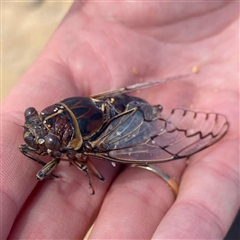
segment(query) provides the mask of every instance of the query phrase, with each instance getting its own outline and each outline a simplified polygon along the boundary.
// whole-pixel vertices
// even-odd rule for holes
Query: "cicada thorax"
[[[70,149],[74,150],[78,150],[81,148],[83,141],[88,139],[98,131],[101,127],[104,121],[104,114],[101,108],[102,108],[101,103],[94,102],[91,98],[79,97],[74,97],[65,99],[58,103],[48,107],[41,111],[40,115],[42,121],[45,126],[49,131],[49,138],[45,137],[46,140],[53,143],[55,142],[56,146],[55,149],[50,149],[55,146],[49,146],[50,150],[57,150],[58,147],[61,151]],[[58,140],[54,138],[55,135],[58,139]]]

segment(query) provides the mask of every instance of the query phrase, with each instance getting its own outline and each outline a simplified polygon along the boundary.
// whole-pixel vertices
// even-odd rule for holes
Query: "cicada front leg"
[[[35,154],[34,153],[38,154],[35,149],[30,148],[28,145],[24,144],[22,144],[22,146],[21,144],[19,148],[21,152],[21,153],[29,158],[42,165],[43,166],[47,165],[46,164],[45,162],[31,155],[30,153],[31,153]]]
[[[51,162],[47,163],[39,159],[32,155],[30,154],[38,154],[35,149],[30,148],[28,145],[24,144],[21,144],[19,148],[23,155],[24,155],[36,162],[42,165],[43,167],[36,175],[38,180],[42,180],[46,178],[50,179],[53,178],[58,178],[61,176],[53,174],[52,172],[56,167],[54,163],[56,162],[52,160]],[[49,169],[49,164],[51,167],[51,169]]]
[[[60,159],[56,158],[58,159],[52,159],[50,162],[46,163],[45,164],[43,168],[36,174],[38,180],[40,180],[40,181],[47,178],[49,179],[54,178],[58,178],[62,177],[60,175],[56,175],[51,172],[56,168],[60,161]]]

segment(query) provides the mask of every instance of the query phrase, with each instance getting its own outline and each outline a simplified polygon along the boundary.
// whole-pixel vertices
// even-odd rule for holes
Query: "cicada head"
[[[27,108],[24,115],[25,119],[24,130],[24,134],[23,136],[26,143],[30,148],[35,149],[38,154],[43,153],[47,153],[53,151],[57,151],[59,150],[61,146],[59,137],[52,133],[51,129],[47,128],[46,126],[43,122],[41,116],[38,115],[38,113],[35,108],[31,107]]]

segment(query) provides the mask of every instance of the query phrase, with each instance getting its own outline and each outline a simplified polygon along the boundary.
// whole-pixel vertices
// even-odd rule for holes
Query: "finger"
[[[28,198],[16,220],[9,236],[9,239],[21,238],[22,239],[82,239],[93,222],[99,210],[103,198],[117,170],[112,167],[110,163],[98,162],[97,167],[106,179],[103,182],[95,178],[93,180],[93,185],[95,188],[95,195],[91,195],[91,190],[89,187],[87,177],[74,166],[69,167],[67,163],[59,165],[56,174],[61,175],[61,178],[40,182]]]
[[[1,214],[4,218],[2,229],[2,237],[6,238],[18,213],[29,195],[37,183],[35,175],[39,169],[39,165],[22,155],[19,150],[19,146],[23,141],[23,130],[22,126],[24,122],[23,113],[28,106],[33,106],[40,110],[64,98],[71,96],[82,95],[85,89],[83,84],[78,90],[72,78],[72,73],[74,76],[76,72],[72,72],[68,65],[63,63],[66,56],[59,54],[52,49],[58,48],[62,50],[59,38],[64,42],[64,37],[68,36],[70,40],[73,35],[66,34],[68,27],[63,25],[59,29],[43,53],[34,64],[19,81],[8,96],[4,100],[2,104],[1,121],[4,125],[1,132],[2,142],[1,146],[3,150],[2,159],[1,193],[3,206]],[[68,44],[65,44],[64,50],[66,50]],[[51,49],[52,45],[55,48]]]
[[[216,152],[211,152],[198,161],[192,161],[184,173],[182,178],[180,191],[177,200],[159,225],[153,236],[153,239],[223,239],[231,225],[234,218],[239,208],[239,180],[237,166],[237,146],[236,142],[230,141],[228,142],[222,142]],[[226,152],[227,148],[232,150],[230,152]]]
[[[1,214],[4,220],[1,231],[2,231],[2,237],[6,238],[11,228],[13,223],[23,204],[37,183],[35,175],[39,169],[39,165],[28,159],[20,153],[19,148],[20,143],[23,143],[23,130],[22,126],[24,122],[23,114],[26,108],[30,106],[35,106],[39,111],[46,107],[67,96],[77,95],[75,86],[71,80],[71,74],[68,68],[60,64],[60,60],[57,55],[54,60],[49,57],[50,50],[46,49],[43,54],[20,80],[2,103],[1,121],[3,125],[1,135],[2,143],[1,145],[2,149],[1,193],[3,206]],[[84,87],[82,87],[78,94],[84,91]],[[50,57],[54,57],[52,53]]]
[[[89,239],[93,239],[97,238],[102,239],[118,239],[122,238],[127,239],[150,239],[159,223],[173,203],[175,199],[174,194],[165,181],[164,181],[157,175],[143,169],[139,169],[127,168],[114,182],[104,200],[101,210],[95,223]],[[178,182],[180,175],[185,165],[185,160],[176,161],[176,162],[159,164],[159,167],[172,176],[174,176]]]
[[[66,180],[64,187],[76,190],[76,194],[68,201],[68,193],[63,191],[58,191],[60,187],[53,182],[57,181],[58,185],[63,178],[47,181],[47,186],[49,185],[49,191],[47,187],[38,193],[38,188],[31,194],[38,197],[31,197],[26,201],[31,192],[35,187],[37,183],[35,175],[39,171],[41,166],[22,155],[19,150],[19,144],[24,141],[22,137],[23,131],[18,122],[24,122],[22,119],[18,121],[21,117],[18,116],[18,112],[12,112],[4,106],[3,122],[4,126],[2,134],[4,140],[2,147],[4,148],[2,165],[3,169],[1,178],[3,207],[2,215],[4,218],[2,229],[2,234],[6,237],[12,227],[11,237],[15,238],[21,236],[27,239],[31,236],[35,238],[39,236],[43,238],[47,236],[46,233],[56,234],[57,230],[61,225],[59,222],[61,218],[62,227],[62,236],[65,236],[64,227],[71,224],[71,228],[78,231],[72,231],[72,235],[77,234],[82,237],[90,225],[98,209],[102,199],[117,170],[113,169],[109,163],[109,167],[113,171],[103,171],[99,170],[104,176],[106,180],[103,185],[99,185],[100,192],[98,186],[95,186],[98,196],[89,209],[88,203],[92,201],[81,196],[84,194],[90,197],[90,189],[88,193],[88,183],[86,177],[82,176],[81,180],[76,183],[74,179],[70,180]],[[76,214],[80,218],[76,220],[76,224],[68,223],[71,219],[71,214],[75,214],[76,209],[80,211]],[[61,213],[61,209],[65,209],[66,205],[71,205],[70,210],[65,214],[66,218],[62,217]],[[38,212],[40,212],[49,220],[44,222],[47,224],[43,226],[42,221],[43,216]],[[65,168],[58,172],[61,176],[66,176]],[[13,228],[12,226],[17,214],[18,217]],[[48,221],[58,219],[53,224]],[[77,224],[84,222],[80,228]],[[53,238],[51,234],[46,238]],[[55,187],[50,187],[52,182]],[[31,229],[39,229],[37,230],[32,232]],[[20,98],[18,104],[22,104]],[[87,184],[83,188],[83,182]],[[39,205],[34,203],[40,201]],[[77,171],[77,175],[82,174]],[[72,176],[71,171],[68,176]],[[41,194],[45,196],[41,199]],[[25,201],[25,207],[22,207]],[[73,189],[72,185],[76,187]],[[52,216],[50,218],[48,214]],[[79,203],[80,207],[78,208]]]
[[[63,71],[59,70],[53,66],[49,62],[45,62],[45,66],[40,64],[42,68],[42,70],[39,69],[40,65],[36,63],[18,84],[4,101],[2,104],[2,112],[1,121],[4,126],[2,129],[2,139],[3,141],[1,145],[4,150],[2,156],[2,174],[1,183],[2,199],[4,206],[2,214],[4,216],[4,225],[2,229],[3,236],[6,236],[15,218],[24,202],[29,194],[36,185],[36,181],[32,181],[29,179],[36,179],[35,175],[39,166],[35,163],[24,156],[20,153],[19,148],[20,143],[23,143],[23,130],[22,126],[24,122],[23,115],[25,109],[30,106],[38,106],[38,105],[46,107],[53,98],[52,92],[48,92],[48,88],[44,86],[44,81],[49,81],[50,85],[53,77],[49,72],[50,71],[54,71],[55,77],[59,77],[59,74],[63,74]],[[54,96],[61,99],[64,94],[60,91],[56,91]],[[31,85],[29,79],[36,79],[35,83]],[[68,84],[67,91],[67,92],[71,90],[71,84]],[[42,82],[37,82],[41,78],[46,79]],[[65,79],[68,79],[68,74],[65,74]],[[46,65],[52,66],[51,70]]]

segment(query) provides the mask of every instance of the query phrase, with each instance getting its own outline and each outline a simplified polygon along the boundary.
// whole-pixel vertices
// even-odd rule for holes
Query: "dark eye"
[[[26,109],[24,114],[26,122],[31,123],[33,119],[37,118],[36,117],[38,118],[38,113],[35,108],[31,107],[30,107]]]
[[[45,144],[46,148],[50,149],[51,150],[58,150],[60,147],[60,141],[58,137],[56,135],[49,133],[49,134],[45,136]]]

